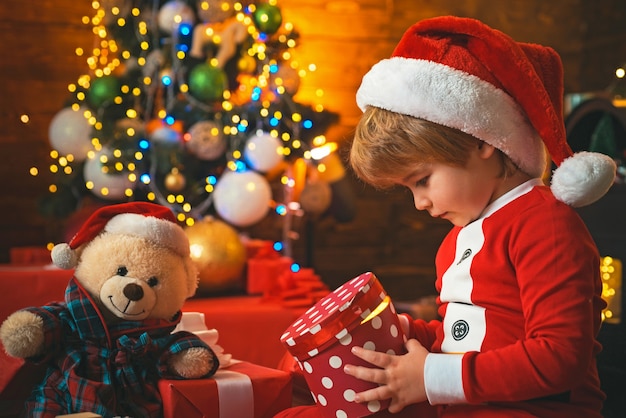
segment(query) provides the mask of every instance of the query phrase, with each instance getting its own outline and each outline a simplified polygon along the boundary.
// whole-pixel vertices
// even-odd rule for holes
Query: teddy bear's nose
[[[125,286],[123,290],[123,294],[130,300],[135,301],[140,300],[143,296],[143,289],[139,285],[132,283],[130,283]]]

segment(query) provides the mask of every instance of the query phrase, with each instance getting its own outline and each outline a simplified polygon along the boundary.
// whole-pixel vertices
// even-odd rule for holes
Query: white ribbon
[[[236,372],[224,370],[220,370],[212,377],[216,382],[218,390],[219,408],[219,418],[233,418],[254,417],[254,400],[253,389],[251,379],[247,375]]]

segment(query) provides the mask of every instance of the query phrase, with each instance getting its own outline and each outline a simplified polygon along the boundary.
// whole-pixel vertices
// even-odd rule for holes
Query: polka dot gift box
[[[355,393],[375,387],[375,384],[359,380],[344,373],[343,366],[349,364],[372,366],[352,354],[351,347],[358,346],[373,350],[398,354],[405,354],[404,343],[406,339],[401,330],[399,320],[390,299],[373,273],[368,272],[356,277],[335,290],[312,307],[293,323],[281,337],[281,341],[296,360],[302,370],[313,397],[321,409],[325,417],[334,418],[367,416],[387,408],[388,402],[373,402],[360,404],[353,402]]]

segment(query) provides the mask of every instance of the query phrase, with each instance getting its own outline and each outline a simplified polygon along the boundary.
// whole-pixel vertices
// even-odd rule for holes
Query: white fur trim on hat
[[[430,121],[465,132],[499,149],[511,158],[516,165],[525,172],[533,176],[539,176],[543,173],[546,163],[545,148],[542,140],[526,118],[518,104],[506,93],[478,77],[448,66],[427,60],[394,57],[377,62],[364,77],[356,96],[358,106],[364,111],[368,105]]]
[[[564,160],[558,168],[554,170],[551,182],[551,189],[556,198],[574,207],[581,207],[592,203],[602,197],[608,190],[614,182],[615,176],[615,162],[608,156],[603,154],[591,152],[580,152]]]
[[[180,255],[185,257],[190,254],[189,241],[183,229],[178,225],[167,220],[141,214],[129,213],[122,213],[111,218],[104,227],[105,232],[135,236],[144,238],[156,244],[170,249]]]

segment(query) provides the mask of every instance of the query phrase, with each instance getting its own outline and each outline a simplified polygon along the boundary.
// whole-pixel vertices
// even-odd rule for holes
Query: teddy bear
[[[45,371],[42,380],[37,384],[25,406],[25,417],[54,417],[61,414],[92,412],[104,416],[158,417],[162,412],[162,403],[157,384],[160,378],[181,379],[211,377],[220,364],[214,350],[196,335],[186,331],[174,331],[182,317],[181,309],[186,299],[194,295],[198,285],[197,271],[190,257],[189,243],[183,228],[178,225],[172,212],[164,206],[145,202],[134,202],[109,205],[96,210],[85,222],[69,242],[55,245],[51,253],[53,264],[64,269],[75,269],[66,289],[64,301],[25,309],[12,313],[0,326],[0,338],[8,355],[43,364]]]

